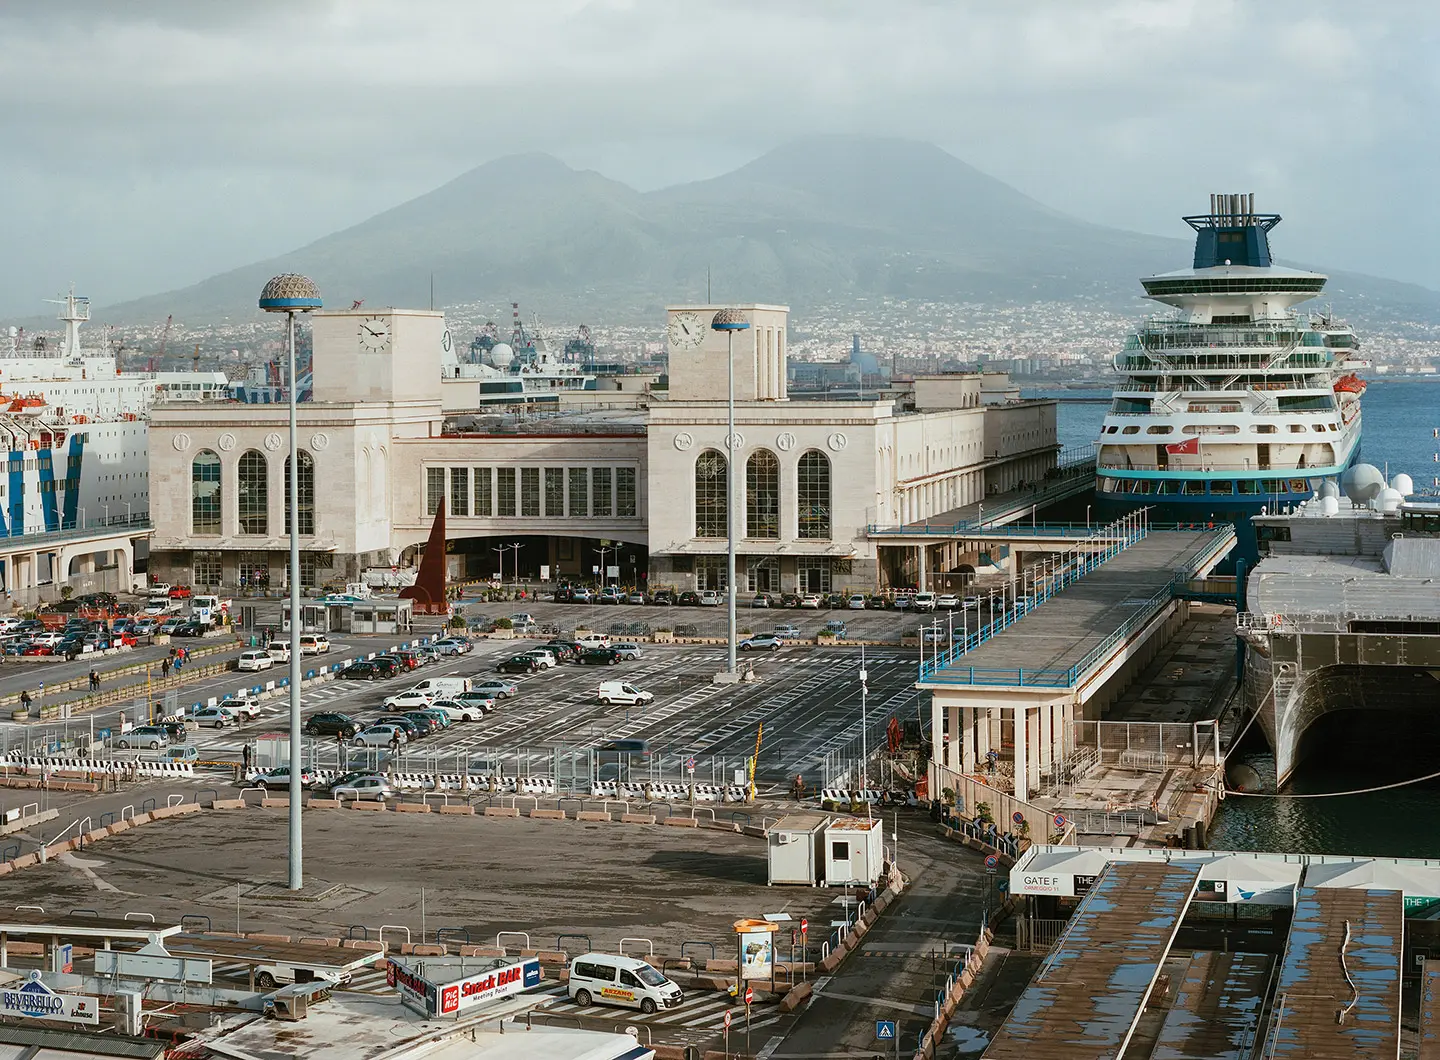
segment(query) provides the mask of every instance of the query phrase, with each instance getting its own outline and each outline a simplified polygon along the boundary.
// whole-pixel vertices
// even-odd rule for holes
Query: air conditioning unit
[[[276,994],[271,1001],[272,1007],[267,1014],[273,1015],[274,1018],[285,1021],[296,1021],[304,1019],[307,1015],[308,997],[304,995],[292,995]]]

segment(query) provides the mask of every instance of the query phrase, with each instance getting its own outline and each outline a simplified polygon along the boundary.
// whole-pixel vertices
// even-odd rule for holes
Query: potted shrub
[[[65,585],[60,590],[60,595],[63,600],[69,600],[74,594],[74,588],[69,585]]]
[[[503,639],[513,639],[514,635],[513,628],[513,622],[507,617],[503,617],[495,620],[495,630],[490,634],[492,638]]]
[[[672,630],[668,628],[657,628],[653,634],[654,643],[674,643],[674,634]]]
[[[24,722],[29,720],[30,714],[29,708],[23,707],[13,708],[11,712],[12,721],[19,722]]]

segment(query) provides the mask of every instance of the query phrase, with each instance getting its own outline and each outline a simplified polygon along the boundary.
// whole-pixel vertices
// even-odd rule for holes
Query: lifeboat
[[[1332,387],[1334,391],[1354,394],[1358,395],[1364,392],[1367,386],[1366,382],[1353,373],[1349,373],[1337,380]]]

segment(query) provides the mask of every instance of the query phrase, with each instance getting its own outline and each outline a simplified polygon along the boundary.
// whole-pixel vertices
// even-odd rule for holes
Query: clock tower
[[[313,313],[313,395],[316,402],[386,402],[435,401],[438,393],[446,330],[442,311],[384,308]]]
[[[751,328],[734,333],[735,396],[737,401],[778,401],[787,400],[786,355],[787,306],[763,304],[740,305],[680,305],[667,307],[666,335],[668,359],[669,399],[679,401],[726,401],[728,335],[710,328],[715,314],[725,307],[740,310],[749,322]]]

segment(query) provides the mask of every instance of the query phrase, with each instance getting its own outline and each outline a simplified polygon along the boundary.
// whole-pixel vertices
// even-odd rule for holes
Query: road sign
[[[1015,811],[1012,815],[1012,820],[1014,824],[1019,825],[1025,823],[1025,815],[1019,811]]]
[[[686,760],[685,766],[688,772],[693,776],[696,766],[696,759],[692,756]]]
[[[1057,829],[1063,829],[1068,825],[1068,820],[1064,814],[1058,813],[1054,816],[1053,823]]]
[[[723,1025],[724,1030],[728,1031],[731,1025],[732,1019],[731,1012],[727,1010],[724,1014]]]
[[[1008,890],[1008,881],[1002,877],[996,881],[997,890],[1001,893],[1006,893]]]
[[[992,869],[998,865],[998,855],[993,853],[986,856],[984,860],[985,866]]]
[[[881,1040],[894,1040],[896,1036],[896,1021],[877,1020],[875,1026],[876,1039]]]
[[[751,1005],[753,1001],[754,995],[753,987],[747,986],[744,995],[744,1001],[747,1006]]]
[[[808,918],[802,918],[800,925],[800,930],[802,934],[808,933]]]

